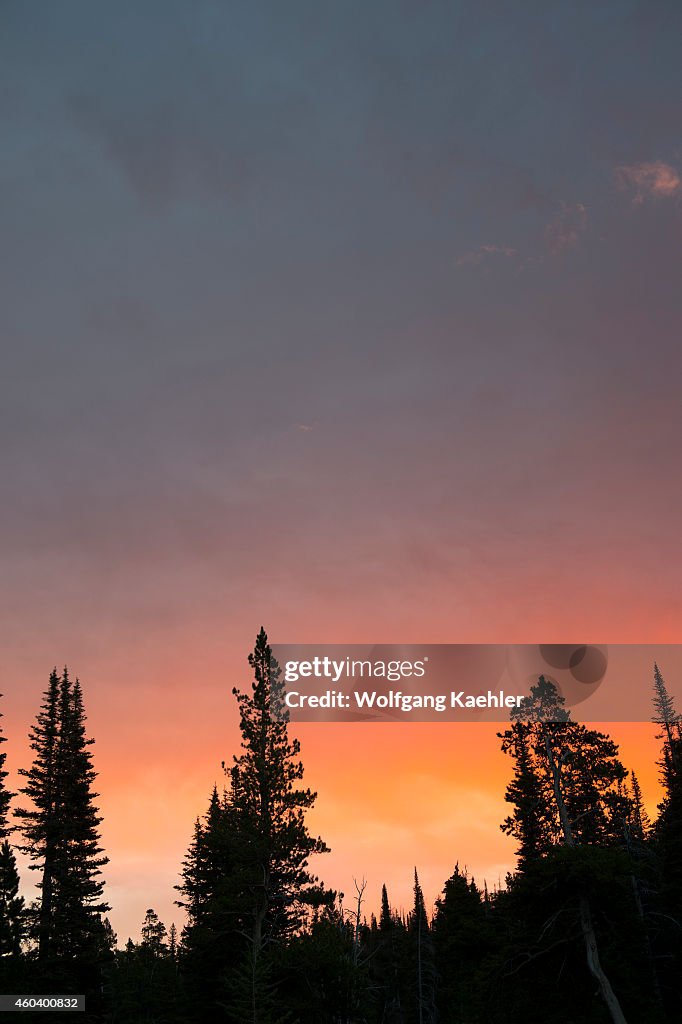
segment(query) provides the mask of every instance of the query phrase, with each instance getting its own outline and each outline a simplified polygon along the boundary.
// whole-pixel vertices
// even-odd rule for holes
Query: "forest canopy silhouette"
[[[573,720],[552,680],[541,675],[498,738],[513,770],[505,795],[509,813],[499,827],[516,842],[517,866],[494,891],[474,880],[453,854],[453,870],[429,914],[415,865],[404,865],[413,880],[413,904],[406,914],[391,905],[389,880],[382,886],[379,916],[365,914],[366,879],[357,877],[350,897],[327,888],[315,872],[329,847],[309,830],[306,817],[317,796],[305,783],[299,741],[291,736],[282,675],[262,627],[248,658],[252,680],[247,690],[234,689],[242,744],[225,763],[223,787],[214,786],[206,808],[188,827],[189,845],[178,875],[176,901],[186,920],[180,932],[162,922],[153,907],[140,908],[140,937],[120,945],[111,927],[103,871],[109,861],[101,841],[92,738],[88,735],[83,690],[78,679],[53,669],[30,733],[31,765],[19,768],[19,793],[7,790],[6,753],[0,745],[0,990],[20,994],[84,993],[87,1020],[107,1022],[241,1022],[245,1024],[558,1024],[665,1024],[681,1018],[682,920],[682,730],[680,716],[658,665],[653,666],[653,720],[659,727],[662,798],[655,821],[648,818],[638,778],[621,762],[617,743],[607,734]],[[25,854],[36,877],[36,897],[22,892],[15,851]]]

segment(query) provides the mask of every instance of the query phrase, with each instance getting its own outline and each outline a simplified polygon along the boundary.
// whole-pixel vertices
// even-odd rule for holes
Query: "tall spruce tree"
[[[176,887],[182,897],[176,903],[187,912],[187,923],[182,932],[179,959],[193,1016],[198,1020],[209,1016],[223,997],[228,974],[233,964],[243,955],[244,939],[241,933],[243,921],[240,915],[242,900],[239,884],[240,873],[236,861],[236,838],[230,822],[230,810],[226,794],[220,795],[214,785],[206,814],[195,822],[193,837],[183,863],[180,884]]]
[[[408,933],[411,938],[414,960],[415,994],[415,1005],[414,1020],[420,1024],[435,1024],[436,1016],[436,973],[434,948],[422,890],[416,868],[414,868],[414,902],[409,921]]]
[[[386,884],[382,884],[380,916],[378,926],[380,931],[387,934],[394,930],[395,924],[389,902]]]
[[[101,849],[98,830],[101,820],[94,802],[97,795],[91,788],[97,775],[92,766],[91,746],[94,741],[86,737],[82,691],[78,680],[72,682],[65,668],[61,676],[53,669],[40,711],[31,733],[31,746],[35,754],[32,768],[20,770],[27,782],[21,792],[31,800],[33,807],[16,809],[24,839],[23,851],[32,858],[31,868],[40,872],[38,911],[33,923],[32,933],[40,960],[59,958],[96,958],[103,950],[105,938],[101,914],[111,909],[104,901],[101,869],[108,861]]]
[[[23,849],[34,861],[30,869],[41,871],[41,880],[38,885],[41,895],[37,918],[32,921],[31,935],[38,942],[38,957],[46,960],[50,952],[51,925],[58,838],[58,794],[56,757],[59,723],[59,699],[60,677],[53,668],[40,712],[30,734],[31,747],[35,755],[31,770],[20,769],[20,774],[26,777],[27,782],[22,791],[32,801],[33,809],[17,809],[14,814],[21,819],[25,844]]]
[[[647,840],[651,829],[651,822],[644,803],[641,787],[636,773],[632,770],[631,777],[631,792],[629,797],[630,809],[630,818],[628,822],[629,830],[629,841],[641,845]]]
[[[7,789],[5,783],[8,773],[5,769],[6,754],[0,747],[0,956],[16,955],[20,952],[24,929],[24,900],[19,894],[19,878],[15,855],[8,838],[11,830],[8,824],[8,813],[12,794]],[[6,739],[0,726],[0,744],[4,744]]]
[[[230,810],[225,793],[221,798],[214,784],[206,815],[195,822],[193,838],[184,861],[181,873],[183,882],[175,888],[185,897],[176,903],[187,912],[188,918],[187,930],[202,928],[215,931],[217,936],[229,929],[229,925],[219,920],[221,910],[219,896],[225,881],[230,876],[234,863],[231,847],[232,834],[229,824]]]
[[[377,948],[372,952],[371,965],[374,983],[378,993],[381,1020],[388,1024],[396,1024],[403,1021],[403,1004],[405,1000],[405,972],[401,970],[406,960],[406,932],[402,923],[390,906],[387,888],[383,883],[381,894],[381,908],[377,931]]]

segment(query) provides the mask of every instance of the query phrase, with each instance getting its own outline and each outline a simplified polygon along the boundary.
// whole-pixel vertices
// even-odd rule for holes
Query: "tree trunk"
[[[422,980],[421,946],[421,916],[418,916],[418,923],[417,946],[418,985],[418,1002],[419,1024],[423,1024],[423,1003]]]
[[[42,875],[40,910],[39,914],[38,955],[38,960],[45,960],[49,958],[50,936],[50,922],[52,914],[52,858],[50,853],[46,853]]]
[[[608,978],[601,967],[596,936],[594,930],[589,902],[586,896],[582,895],[579,900],[581,925],[585,944],[588,967],[599,986],[600,992],[609,1010],[614,1024],[628,1024],[617,997],[612,988]]]
[[[258,1024],[258,971],[259,961],[263,946],[263,925],[267,914],[269,898],[270,872],[268,868],[263,867],[262,897],[256,904],[254,911],[251,941],[251,1013],[252,1019],[250,1024]]]

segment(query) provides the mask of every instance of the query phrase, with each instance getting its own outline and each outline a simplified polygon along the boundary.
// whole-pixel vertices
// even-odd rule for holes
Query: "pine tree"
[[[140,948],[143,949],[152,956],[162,956],[167,950],[166,937],[167,931],[165,925],[160,920],[157,913],[150,907],[146,912],[141,931],[141,939]]]
[[[589,888],[589,877],[585,869],[589,862],[578,861],[575,851],[586,845],[596,847],[616,847],[622,843],[622,823],[628,816],[627,800],[622,793],[626,773],[617,756],[618,748],[607,736],[570,720],[564,701],[550,681],[541,676],[519,709],[512,713],[515,722],[524,722],[528,725],[527,740],[535,790],[549,813],[544,814],[541,845],[546,851],[557,846],[571,853],[572,870],[583,875],[576,896],[576,909],[589,970],[596,982],[614,1024],[626,1024],[622,1007],[601,962]],[[509,817],[502,827],[523,841],[525,833],[525,819],[519,808],[519,814]],[[513,728],[502,734],[503,750],[515,753]],[[508,799],[514,800],[516,776],[507,793]]]
[[[0,956],[20,954],[24,929],[24,900],[19,894],[19,878],[15,856],[8,839],[11,830],[8,824],[8,812],[12,794],[7,790],[5,783],[8,773],[5,769],[6,753],[0,749]],[[0,729],[0,744],[6,742],[6,738]]]
[[[665,752],[673,764],[675,759],[675,740],[680,738],[680,717],[675,708],[674,700],[669,693],[663,677],[657,664],[654,662],[654,694],[653,698],[654,710],[653,722],[661,726],[663,730],[659,738],[663,738],[665,742]]]
[[[434,950],[423,895],[416,868],[414,868],[414,904],[410,918],[408,932],[411,937],[414,953],[416,993],[416,1011],[415,1020],[420,1024],[434,1024],[436,1017],[436,1004],[435,995],[436,979]]]
[[[261,629],[249,661],[255,677],[249,694],[234,690],[238,705],[243,750],[225,770],[230,785],[221,798],[214,786],[206,815],[195,823],[193,838],[183,864],[179,905],[188,911],[188,924],[183,933],[179,960],[190,990],[196,994],[195,1013],[206,1015],[217,1001],[226,1004],[232,1013],[249,1015],[242,1019],[263,1024],[272,1012],[272,974],[270,965],[261,962],[264,953],[299,932],[308,909],[333,902],[334,893],[327,893],[308,869],[308,858],[327,849],[322,841],[308,835],[304,813],[314,804],[315,794],[298,786],[303,775],[299,742],[288,738],[288,719],[280,670],[272,657],[265,632]]]
[[[261,956],[267,946],[296,933],[304,920],[305,908],[329,904],[333,897],[308,870],[308,860],[312,855],[329,851],[322,839],[310,837],[305,822],[305,812],[314,805],[316,794],[299,786],[303,773],[303,765],[298,759],[300,743],[288,737],[288,713],[284,700],[284,688],[280,669],[272,655],[265,632],[262,627],[248,661],[255,676],[249,694],[233,689],[239,708],[242,749],[229,770],[229,818],[235,841],[236,862],[233,870],[235,909],[247,938],[251,993],[249,1021],[258,1024],[264,1019],[259,1006],[259,992],[267,990]]]
[[[618,757],[618,747],[607,735],[571,721],[563,700],[552,683],[541,676],[514,717],[511,727],[500,735],[503,751],[515,759],[514,777],[506,792],[506,800],[514,805],[514,811],[500,827],[519,841],[520,869],[558,845],[564,845],[569,831],[576,844],[622,845],[622,823],[630,813],[628,798],[622,786],[627,773]]]
[[[27,782],[21,792],[32,800],[33,809],[18,809],[15,813],[20,818],[25,843],[23,850],[34,860],[31,869],[41,871],[39,908],[32,932],[38,944],[38,959],[99,956],[104,942],[101,914],[111,909],[103,900],[101,869],[108,861],[101,849],[98,830],[101,819],[93,802],[97,795],[91,788],[96,777],[89,748],[94,741],[86,738],[82,692],[78,680],[72,683],[65,668],[61,678],[53,669],[41,710],[31,733],[31,746],[35,753],[32,768],[20,770]]]
[[[254,676],[250,694],[233,689],[238,704],[242,737],[242,751],[229,770],[231,807],[234,813],[234,826],[250,847],[252,940],[259,949],[266,941],[280,938],[295,931],[301,923],[305,906],[315,906],[330,898],[308,871],[308,859],[313,855],[329,851],[323,841],[308,834],[304,813],[314,805],[316,794],[297,785],[303,777],[303,764],[297,760],[300,750],[299,740],[288,738],[289,715],[284,702],[284,688],[279,667],[272,656],[265,631],[261,628],[249,660]]]

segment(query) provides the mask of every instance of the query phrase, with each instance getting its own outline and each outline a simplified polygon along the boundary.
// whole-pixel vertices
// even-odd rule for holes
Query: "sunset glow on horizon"
[[[505,727],[497,723],[435,723],[295,723],[289,729],[301,742],[306,784],[317,791],[319,799],[309,815],[310,829],[326,841],[332,853],[316,858],[311,866],[326,884],[353,898],[355,879],[367,878],[364,911],[378,913],[381,885],[386,882],[393,905],[406,910],[410,905],[413,867],[417,867],[427,900],[433,902],[457,863],[494,890],[515,866],[514,842],[498,828],[508,812],[503,796],[512,765],[501,752],[497,733]],[[98,681],[83,680],[99,785],[103,840],[111,862],[104,870],[112,920],[121,942],[136,936],[148,902],[167,924],[183,924],[183,913],[173,903],[180,870],[196,817],[205,813],[211,789],[226,782],[221,765],[239,751],[238,715],[231,688],[250,686],[246,650],[240,660],[231,658],[232,673],[221,673],[218,665],[208,668],[199,685],[186,677],[165,674],[116,686],[116,672],[101,666]],[[660,751],[657,727],[649,722],[594,723],[619,743],[623,764],[638,775],[649,814],[654,817],[660,794],[657,763]],[[10,784],[17,789],[16,769],[31,763],[25,736],[41,697],[38,688],[6,688],[3,725],[8,741]],[[28,886],[35,882],[31,872],[23,871]],[[652,680],[644,678],[641,686],[650,690]]]
[[[0,16],[0,106],[6,115],[2,146],[0,449],[2,457],[0,636],[3,653],[0,708],[12,791],[32,759],[27,739],[53,664],[81,678],[96,770],[110,917],[121,944],[138,933],[147,907],[180,925],[174,890],[193,825],[240,742],[233,687],[250,685],[247,657],[262,623],[273,643],[682,643],[681,305],[682,163],[679,135],[681,5],[635,2],[590,5],[377,3],[90,3],[28,4],[7,0]],[[510,766],[491,725],[305,725],[291,728],[301,741],[306,784],[319,793],[308,822],[332,849],[312,869],[351,900],[354,878],[368,878],[366,912],[376,911],[383,881],[395,906],[407,908],[416,865],[430,905],[457,862],[494,888],[514,865],[514,842],[500,832]],[[640,780],[650,814],[660,798],[655,725],[605,725]],[[665,677],[679,701],[682,678]]]

